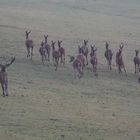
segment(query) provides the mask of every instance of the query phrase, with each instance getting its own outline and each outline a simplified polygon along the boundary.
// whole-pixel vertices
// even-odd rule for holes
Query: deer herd
[[[88,40],[84,40],[83,45],[80,46],[79,44],[78,48],[78,52],[77,56],[70,55],[66,55],[68,56],[70,60],[69,62],[73,64],[72,65],[74,70],[74,75],[75,79],[77,77],[81,78],[83,76],[84,70],[84,69],[89,62],[88,61],[88,54],[90,57],[90,62],[92,67],[92,71],[93,71],[96,77],[98,77],[98,68],[97,49],[95,45],[90,45],[91,50],[89,52],[88,45]],[[43,65],[44,65],[44,61],[50,61],[50,54],[52,54],[52,60],[54,63],[55,69],[57,72],[57,70],[59,63],[64,65],[65,63],[65,50],[62,46],[62,41],[58,40],[59,41],[51,41],[50,45],[48,42],[48,35],[44,35],[44,41],[42,41],[39,50],[39,52],[41,56]],[[116,64],[119,73],[122,73],[122,69],[125,73],[126,76],[127,74],[122,53],[123,53],[124,45],[124,43],[121,43],[116,54]],[[109,47],[109,43],[107,41],[105,44],[105,50],[104,55],[107,62],[108,68],[110,70],[112,70],[112,61],[113,55],[114,55],[112,51]],[[26,39],[25,43],[27,48],[27,57],[29,57],[30,56],[32,60],[33,50],[33,42],[30,38],[29,40],[29,33],[30,35],[31,31],[26,31]],[[138,75],[139,75],[140,69],[140,59],[138,55],[139,54],[139,50],[135,50],[135,55],[133,60],[135,68],[135,74]]]
[[[84,40],[83,44],[81,47],[79,44],[78,48],[78,52],[76,56],[71,55],[67,55],[69,58],[69,63],[72,63],[72,65],[74,72],[74,77],[77,78],[77,77],[80,78],[83,76],[85,67],[89,64],[88,59],[88,54],[90,57],[90,61],[92,68],[92,70],[95,76],[98,77],[98,66],[97,49],[95,45],[90,45],[91,50],[89,52],[88,45],[88,40]],[[53,39],[49,45],[48,39],[48,35],[44,35],[44,40],[41,42],[39,50],[38,50],[41,57],[42,64],[44,65],[46,60],[47,61],[49,62],[51,61],[50,58],[51,57],[55,67],[55,71],[57,71],[59,64],[65,65],[65,57],[66,55],[65,48],[61,47],[63,42],[59,40],[57,41],[53,41]],[[9,63],[5,64],[6,65],[0,64],[1,71],[0,69],[0,81],[3,93],[3,96],[8,96],[8,79],[6,69],[9,66],[15,61],[15,57],[13,57]],[[126,76],[127,74],[123,58],[123,53],[124,45],[125,44],[121,43],[116,54],[116,67],[118,68],[118,72],[122,74],[122,70],[124,70]],[[31,31],[25,31],[25,38],[26,36],[25,44],[27,51],[27,58],[30,58],[32,61],[33,56],[34,44],[33,40],[29,38]],[[105,44],[105,49],[104,56],[107,62],[108,68],[110,70],[112,70],[112,59],[114,54],[110,48],[109,49],[109,44],[107,41]],[[138,55],[139,55],[139,50],[135,50],[135,55],[133,59],[134,65],[134,72],[138,77],[138,81],[140,84],[140,75],[139,77],[140,69],[140,59]]]

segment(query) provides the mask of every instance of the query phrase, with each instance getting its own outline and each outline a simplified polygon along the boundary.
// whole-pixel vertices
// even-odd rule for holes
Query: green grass
[[[9,80],[9,98],[0,97],[0,139],[7,140],[94,140],[140,140],[140,89],[137,78],[134,74],[133,64],[134,48],[139,49],[140,40],[139,25],[140,27],[139,12],[139,7],[140,3],[137,0],[133,3],[128,0],[124,0],[122,3],[112,0],[105,2],[103,0],[95,1],[89,1],[85,7],[85,2],[63,1],[59,1],[43,0],[39,1],[35,0],[22,1],[16,0],[0,0],[0,56],[9,55],[16,55],[16,60],[14,64],[8,68]],[[67,54],[77,54],[77,44],[82,44],[83,39],[89,39],[89,44],[95,42],[98,49],[97,54],[99,62],[99,76],[97,79],[90,70],[90,65],[86,68],[83,79],[74,79],[72,66],[68,62],[68,57],[65,67],[60,66],[57,72],[55,71],[52,63],[48,65],[43,66],[38,51],[39,46],[44,34],[49,34],[49,41],[54,40],[62,39]],[[104,43],[108,39],[111,43],[111,47],[115,53],[121,40],[127,42],[128,46],[124,48],[124,58],[128,74],[127,78],[124,74],[119,75],[115,66],[115,54],[113,58],[113,71],[109,72],[107,69],[104,57]],[[32,30],[31,38],[35,41],[35,50],[32,62],[26,58],[25,38],[24,33],[27,28]]]

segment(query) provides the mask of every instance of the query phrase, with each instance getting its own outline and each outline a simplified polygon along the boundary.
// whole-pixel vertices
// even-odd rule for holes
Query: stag
[[[15,57],[11,58],[11,59],[10,63],[4,64],[0,64],[1,71],[0,72],[0,81],[3,93],[3,97],[8,96],[8,75],[6,71],[6,68],[10,66],[15,60]]]
[[[55,49],[55,43],[57,42],[51,41],[52,52],[52,56],[53,60],[55,63],[55,71],[57,71],[59,60],[59,56],[60,56],[59,52],[60,51]]]
[[[61,45],[62,43],[63,42],[58,40],[58,49],[59,47],[58,51],[59,49],[60,59],[61,60],[60,62],[62,65],[62,62],[64,66],[65,62],[65,50]]]
[[[88,51],[89,53],[87,45],[88,41],[89,40],[84,40],[84,44],[80,49],[79,47],[79,51],[81,51],[81,53],[85,56],[86,60],[86,65],[88,65]]]
[[[135,56],[133,60],[135,67],[135,74],[137,74],[137,76],[140,70],[140,59],[138,55],[139,54],[139,50],[135,50]]]
[[[109,50],[109,43],[107,41],[105,45],[106,49],[104,54],[108,64],[108,69],[112,70],[112,58],[113,54],[111,50],[110,48]]]
[[[25,31],[26,39],[25,43],[27,50],[27,58],[31,56],[31,61],[32,59],[33,53],[34,43],[33,45],[33,40],[29,39],[29,33],[30,35],[31,31]]]
[[[49,44],[48,43],[48,35],[44,35],[45,42],[44,46],[45,44],[45,48],[47,53],[47,60],[50,61],[50,54],[51,48]]]
[[[119,73],[122,73],[122,67],[124,71],[127,76],[126,71],[123,59],[122,53],[124,45],[125,44],[121,43],[119,50],[116,54],[116,64],[118,68]]]
[[[42,60],[42,64],[44,65],[44,60],[46,60],[47,59],[46,52],[47,54],[44,42],[42,40],[41,45],[40,49],[39,47],[39,52],[41,56]]]
[[[81,57],[77,57],[76,60],[74,56],[69,55],[67,56],[71,59],[70,60],[69,62],[72,63],[73,68],[74,72],[74,76],[76,80],[77,76],[78,76],[79,80],[83,75],[83,66],[84,68],[83,63],[83,59],[82,61]]]
[[[93,69],[93,73],[94,71],[96,78],[98,76],[97,69],[97,67],[98,63],[96,54],[97,48],[96,49],[95,45],[91,45],[91,49],[90,58],[91,56],[90,61],[91,62]]]

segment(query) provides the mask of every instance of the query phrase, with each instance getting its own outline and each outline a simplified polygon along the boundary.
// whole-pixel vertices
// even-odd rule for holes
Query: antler
[[[61,46],[62,41],[58,40],[58,46]]]
[[[0,66],[8,67],[9,66],[15,61],[15,56],[10,58],[11,59],[9,63],[9,60],[7,58],[9,57],[6,56],[2,56],[4,57],[0,57],[2,60],[0,64]]]
[[[87,45],[88,41],[89,40],[84,40],[84,45]]]

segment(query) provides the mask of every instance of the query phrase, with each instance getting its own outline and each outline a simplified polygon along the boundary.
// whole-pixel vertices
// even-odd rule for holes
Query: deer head
[[[48,37],[48,35],[44,35],[45,41],[45,43],[47,43]]]
[[[82,47],[81,49],[80,45],[78,45],[78,49],[79,53],[82,53]]]
[[[91,51],[93,52],[97,51],[97,47],[96,49],[95,45],[91,45]]]
[[[84,46],[87,46],[88,40],[84,40]]]
[[[135,50],[136,56],[138,56],[139,52],[139,50]]]
[[[51,41],[51,45],[53,49],[54,51],[55,49],[55,43],[57,42]]]
[[[109,43],[107,41],[105,44],[106,49],[108,49],[109,45]]]
[[[75,59],[75,57],[71,55],[67,55],[70,59],[69,63],[73,62]]]
[[[12,64],[15,60],[15,56],[10,58],[10,63],[6,56],[5,57],[1,57],[2,61],[0,63],[1,71],[4,72],[5,72],[6,68]]]
[[[61,47],[62,41],[59,41],[58,39],[58,47]]]
[[[30,32],[31,34],[31,30],[29,31],[26,30],[25,32],[26,38],[27,40],[29,37]]]

